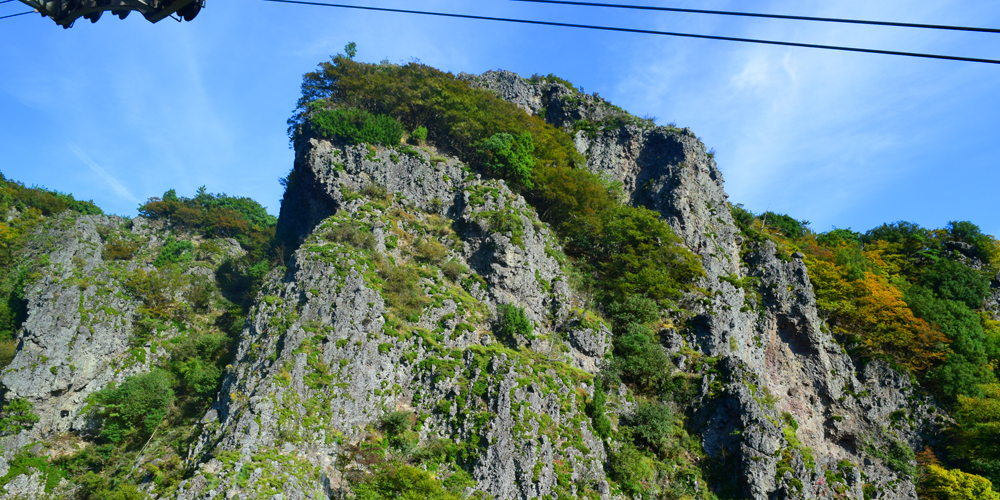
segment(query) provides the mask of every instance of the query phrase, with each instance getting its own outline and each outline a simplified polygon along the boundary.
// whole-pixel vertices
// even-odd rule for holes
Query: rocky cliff
[[[624,494],[609,479],[620,444],[600,438],[588,407],[595,394],[595,379],[611,358],[611,333],[591,302],[573,286],[574,276],[557,237],[521,195],[430,145],[387,147],[329,141],[305,128],[295,138],[296,161],[287,181],[277,232],[295,253],[266,277],[239,335],[218,395],[193,431],[181,462],[184,480],[163,488],[152,465],[145,466],[140,491],[159,498],[349,498],[358,477],[383,467],[409,468],[390,459],[402,453],[420,454],[415,467],[462,494],[508,498],[621,498]],[[506,71],[460,77],[571,133],[590,170],[622,186],[623,202],[656,210],[701,262],[706,274],[684,301],[688,310],[658,334],[673,363],[662,370],[699,379],[698,391],[681,408],[703,448],[707,481],[690,479],[695,496],[737,498],[917,498],[908,464],[891,459],[895,447],[920,448],[938,433],[938,408],[912,388],[910,378],[877,361],[857,367],[821,321],[802,254],[786,255],[773,241],[747,239],[734,224],[720,172],[711,154],[689,130],[661,126],[633,117],[602,99],[543,79],[526,80]],[[40,441],[64,443],[34,450],[53,457],[94,438],[88,395],[170,359],[169,342],[196,328],[209,329],[221,311],[195,313],[190,320],[137,337],[136,310],[149,303],[127,280],[137,272],[156,272],[150,260],[176,237],[193,241],[201,253],[178,271],[183,277],[166,294],[181,303],[201,276],[215,276],[225,256],[241,252],[233,240],[201,240],[157,221],[96,216],[67,216],[53,220],[37,234],[30,252],[47,256],[27,295],[28,318],[18,335],[17,356],[1,375],[6,400],[29,399],[41,419],[30,429],[2,438],[3,498],[38,498],[80,491],[66,480],[52,485],[38,466],[14,470],[8,465],[22,449]],[[608,414],[614,424],[631,414],[635,399],[625,385],[608,389]],[[102,254],[102,245],[123,239],[137,242],[141,250],[119,261]],[[141,450],[134,460],[157,464],[171,457],[145,458]]]
[[[774,243],[745,241],[733,222],[719,169],[704,145],[689,130],[654,126],[636,118],[622,119],[623,112],[595,95],[582,95],[558,83],[528,81],[503,71],[466,78],[533,113],[542,113],[552,124],[574,130],[577,148],[588,156],[587,168],[623,184],[628,201],[658,210],[689,248],[700,256],[707,274],[702,284],[710,299],[700,301],[683,342],[721,360],[718,395],[693,408],[703,428],[704,445],[708,454],[725,460],[728,473],[739,481],[741,492],[749,498],[795,497],[832,498],[845,494],[852,498],[917,498],[911,478],[887,466],[882,450],[903,444],[918,448],[939,430],[934,402],[917,397],[908,377],[878,362],[858,368],[821,322],[802,254],[780,255]],[[666,345],[677,351],[681,342]]]
[[[0,375],[5,401],[22,400],[30,403],[39,420],[29,429],[0,437],[0,477],[23,469],[16,457],[29,447],[33,453],[57,457],[79,450],[94,433],[93,393],[117,385],[131,376],[149,372],[156,365],[170,359],[172,345],[208,330],[220,312],[207,305],[202,309],[191,293],[200,287],[208,290],[209,296],[220,293],[214,283],[215,271],[224,259],[243,252],[233,239],[202,241],[179,267],[162,272],[151,263],[168,242],[189,239],[191,235],[141,217],[130,220],[116,217],[65,214],[42,223],[30,238],[22,259],[33,262],[33,281],[25,291],[27,317],[17,337],[16,356]],[[56,489],[58,481],[46,484],[48,472],[28,469],[29,475],[3,478],[4,498],[36,498],[65,496],[73,489]],[[140,308],[182,308],[175,316],[187,319],[166,324],[140,324]],[[108,252],[109,245],[128,249],[119,256]]]

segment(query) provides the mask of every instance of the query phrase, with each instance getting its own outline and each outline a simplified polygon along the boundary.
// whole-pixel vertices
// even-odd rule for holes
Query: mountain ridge
[[[180,207],[130,219],[89,215],[52,216],[31,238],[48,251],[27,294],[28,313],[12,363],[2,371],[6,402],[29,400],[40,420],[1,439],[4,498],[93,495],[100,487],[72,481],[72,463],[58,460],[113,441],[135,465],[122,476],[108,475],[142,498],[386,498],[402,492],[429,498],[638,497],[650,492],[665,498],[917,498],[911,451],[939,445],[949,413],[901,370],[878,358],[857,364],[822,317],[806,255],[759,221],[746,222],[728,201],[714,157],[688,129],[655,125],[552,77],[523,78],[505,71],[453,76],[415,65],[364,65],[340,56],[307,77],[292,142],[297,152],[268,254],[236,223],[208,225],[210,205],[178,200],[203,218],[184,226]],[[173,386],[193,414],[169,417],[191,427],[183,432],[160,422],[144,433],[139,423],[119,442],[108,433],[114,388],[165,369],[185,383]],[[594,217],[555,219],[567,191],[528,190],[508,170],[519,149],[488,149],[482,139],[506,133],[507,123],[519,123],[536,137],[535,179],[568,179],[606,190],[594,202],[575,194],[580,210],[599,206]],[[356,144],[326,132],[310,117],[359,104],[368,114],[400,120],[412,144]],[[440,104],[419,92],[428,80],[503,115],[511,109],[465,87],[487,91],[534,118],[484,118],[481,140],[441,136],[468,118],[426,113]],[[409,113],[396,116],[352,85],[353,72],[378,76],[411,92]],[[672,284],[653,300],[641,264],[626,259],[637,249],[654,249],[670,261]],[[180,348],[229,332],[228,349],[205,363],[204,388],[194,392],[196,357]],[[241,276],[261,286],[246,303],[246,320],[232,328],[220,323],[235,310],[224,285]],[[64,445],[33,446],[31,454],[50,457],[46,465],[28,460],[21,448],[60,436]],[[135,251],[122,260],[110,257],[107,249],[122,241],[135,242]],[[274,260],[270,272],[251,272],[247,252]],[[135,274],[173,280],[154,293]],[[616,208],[599,204],[605,195],[631,210],[608,220]],[[593,258],[624,258],[618,275]],[[232,228],[240,242],[217,229],[213,238],[198,236],[206,228]],[[75,348],[79,334],[106,353]],[[70,396],[52,395],[53,380],[64,381]],[[159,430],[182,445],[173,447],[154,439]],[[597,230],[572,226],[580,221],[605,225]],[[647,231],[665,231],[653,245]]]

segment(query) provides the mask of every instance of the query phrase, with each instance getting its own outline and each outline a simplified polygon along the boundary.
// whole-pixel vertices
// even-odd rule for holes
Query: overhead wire
[[[933,59],[994,64],[1000,64],[1000,60],[980,58],[885,50],[877,49],[791,42],[676,32],[605,26],[522,19],[493,17],[487,16],[401,9],[328,3],[303,0],[263,0],[269,2],[306,5],[384,12],[491,21],[597,30],[702,39],[818,49]]]
[[[609,8],[669,12],[704,14],[790,20],[868,25],[944,30],[992,33],[1000,33],[1000,28],[986,28],[942,25],[849,19],[802,16],[711,10],[650,6],[588,2],[568,0],[510,0],[519,2]]]
[[[25,12],[2,16],[0,16],[0,19],[3,19],[15,17],[23,15],[30,14],[34,13],[34,11],[29,11]]]

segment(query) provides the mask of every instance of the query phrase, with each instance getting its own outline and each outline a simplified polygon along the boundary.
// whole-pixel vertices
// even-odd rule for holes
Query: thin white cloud
[[[135,203],[139,203],[139,200],[132,195],[119,181],[112,176],[75,145],[67,143],[67,145],[81,161],[96,173],[102,177],[121,197],[126,199]]]

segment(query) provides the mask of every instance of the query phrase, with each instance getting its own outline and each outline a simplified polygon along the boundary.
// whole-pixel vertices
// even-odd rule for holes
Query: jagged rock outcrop
[[[143,299],[125,289],[129,280],[157,272],[149,262],[167,240],[178,236],[162,223],[140,217],[130,220],[113,216],[82,216],[66,213],[40,225],[28,242],[25,259],[36,263],[33,282],[27,285],[25,295],[27,317],[17,336],[17,351],[13,360],[0,375],[5,400],[23,399],[30,403],[40,421],[20,433],[0,438],[0,478],[7,474],[9,462],[28,445],[70,434],[80,436],[94,431],[89,396],[113,383],[117,385],[130,376],[147,372],[160,360],[170,355],[163,342],[179,334],[175,327],[148,333],[144,342],[137,342],[137,311]],[[170,277],[176,282],[159,284],[171,298],[183,300],[192,280],[181,279],[185,275],[214,277],[215,270],[224,258],[242,252],[235,241],[223,239],[216,243],[212,251],[205,251],[181,273]],[[0,492],[0,498],[44,498],[39,492],[46,480],[29,468],[29,473],[11,479]],[[105,259],[106,242],[122,239],[134,243],[130,253],[117,261],[112,255]]]
[[[446,439],[465,447],[476,488],[499,498],[533,498],[560,492],[608,491],[603,472],[604,449],[584,414],[582,392],[608,346],[606,326],[582,323],[560,264],[550,253],[559,245],[522,198],[508,190],[502,181],[483,181],[457,161],[426,150],[339,146],[311,136],[298,139],[297,158],[278,227],[302,241],[286,272],[273,274],[259,299],[217,403],[205,418],[206,429],[193,456],[202,460],[201,473],[181,486],[179,498],[280,494],[287,499],[343,493],[346,474],[362,466],[350,458],[359,445],[376,432],[384,415],[397,410],[412,412],[420,423],[420,443]],[[505,339],[492,329],[499,305],[520,306],[535,325],[534,332]],[[278,449],[290,466],[262,472],[254,466]],[[399,276],[410,272],[420,280],[409,289],[397,289]],[[319,481],[289,475],[291,470],[309,470]],[[237,481],[237,476],[253,466],[249,481]],[[207,474],[222,481],[210,488]]]
[[[486,179],[434,147],[349,145],[325,140],[305,126],[295,137],[296,162],[287,182],[276,233],[293,256],[267,277],[239,337],[220,390],[184,460],[185,480],[159,492],[150,473],[142,489],[165,498],[348,498],[351,485],[385,459],[386,418],[406,418],[408,446],[454,458],[433,463],[436,477],[497,498],[613,498],[608,479],[618,444],[598,438],[585,406],[611,347],[610,331],[572,288],[559,242],[530,206],[502,181]],[[459,76],[572,133],[588,169],[622,186],[623,201],[656,210],[704,264],[705,276],[661,339],[677,365],[662,368],[700,376],[700,392],[685,408],[722,487],[747,498],[916,498],[914,484],[893,450],[922,447],[946,419],[934,403],[918,395],[908,377],[877,361],[859,367],[829,333],[820,315],[802,254],[787,255],[769,239],[747,240],[735,226],[719,169],[711,154],[691,131],[636,118],[595,95],[583,94],[560,83],[501,71]],[[187,236],[159,221],[98,216],[67,216],[50,220],[32,240],[30,251],[44,262],[27,295],[28,318],[18,336],[18,355],[0,376],[7,398],[30,400],[41,420],[28,431],[0,439],[0,477],[7,476],[13,456],[38,440],[69,434],[86,437],[94,422],[84,410],[91,394],[170,357],[165,343],[184,333],[167,324],[138,340],[137,311],[151,300],[127,285],[134,277],[157,272],[153,259],[167,242]],[[193,241],[198,250],[157,300],[182,302],[197,281],[208,282],[226,259],[243,252],[234,240]],[[44,473],[30,468],[6,482],[0,498],[38,498],[52,493]],[[608,414],[626,418],[634,405],[625,385],[609,389]],[[105,258],[107,243],[124,239],[134,243],[133,254]],[[216,311],[193,316],[203,331],[215,328]],[[510,311],[524,315],[531,327],[507,327]]]
[[[707,274],[701,285],[709,291],[708,299],[699,301],[685,340],[708,355],[721,357],[720,386],[713,391],[710,378],[702,391],[713,396],[712,403],[695,410],[696,420],[701,421],[706,452],[722,461],[749,498],[785,497],[832,498],[839,494],[861,499],[864,485],[875,498],[917,498],[911,478],[889,467],[881,451],[902,442],[919,449],[940,423],[927,412],[939,410],[933,402],[916,397],[907,377],[878,362],[859,368],[829,334],[820,318],[806,268],[799,255],[781,256],[772,242],[745,242],[733,222],[720,173],[711,154],[689,130],[654,126],[640,119],[622,120],[613,106],[594,95],[579,94],[556,82],[529,82],[510,72],[491,72],[468,79],[556,125],[576,131],[576,144],[591,171],[621,183],[631,203],[658,210],[690,249],[700,256]],[[824,470],[841,480],[831,485]]]
[[[123,296],[120,283],[106,272],[101,272],[103,242],[97,228],[117,226],[123,223],[121,219],[91,216],[87,217],[58,219],[35,240],[34,252],[46,252],[49,264],[38,281],[29,287],[26,294],[28,316],[20,335],[17,355],[0,378],[6,390],[8,399],[24,398],[32,403],[41,420],[31,429],[34,438],[50,437],[66,431],[87,428],[87,418],[80,412],[89,393],[144,367],[145,362],[126,367],[112,365],[129,351],[135,302]]]

